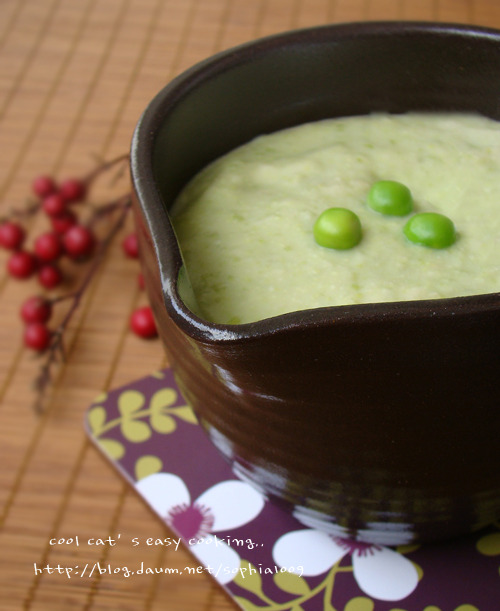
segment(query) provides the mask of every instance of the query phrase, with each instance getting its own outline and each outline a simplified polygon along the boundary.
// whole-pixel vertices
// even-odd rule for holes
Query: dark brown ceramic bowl
[[[271,498],[296,511],[303,521],[337,534],[385,544],[439,539],[476,529],[500,517],[500,294],[425,301],[356,305],[295,312],[249,324],[229,326],[207,323],[189,310],[190,292],[168,211],[180,189],[207,163],[257,135],[322,118],[382,111],[475,111],[500,120],[500,32],[445,23],[365,23],[321,27],[272,36],[222,53],[193,67],[169,84],[152,100],[139,122],[133,139],[131,167],[135,196],[135,209],[145,280],[165,348],[185,396],[193,406],[212,440],[242,478],[254,483]]]

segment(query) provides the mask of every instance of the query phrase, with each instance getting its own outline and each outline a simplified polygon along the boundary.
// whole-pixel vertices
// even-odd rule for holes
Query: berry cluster
[[[85,206],[91,185],[96,177],[103,172],[126,160],[127,155],[112,161],[101,164],[84,179],[70,178],[59,184],[49,175],[38,176],[32,183],[32,191],[35,198],[22,210],[14,211],[0,220],[0,247],[11,252],[7,261],[7,272],[13,278],[23,280],[36,277],[41,287],[39,293],[29,298],[21,305],[20,314],[25,325],[24,334],[24,346],[47,355],[36,385],[42,393],[50,381],[50,368],[63,352],[63,335],[70,318],[76,310],[108,247],[122,227],[131,206],[130,194],[100,205]],[[130,317],[129,326],[136,335],[145,338],[152,338],[158,334],[151,309],[148,305],[136,309]],[[83,268],[78,290],[64,293],[67,264],[62,262],[66,259],[71,265],[90,260],[90,265]],[[138,245],[136,233],[130,233],[123,239],[122,248],[125,256],[138,259]],[[26,219],[38,213],[45,217],[44,225],[49,228],[35,236],[30,235]],[[70,306],[65,316],[55,329],[50,327],[55,305],[63,301],[70,301]],[[95,226],[102,217],[111,217],[112,225],[105,235],[98,237]],[[53,295],[50,290],[60,287],[64,294]],[[143,279],[139,272],[139,284],[143,289]]]
[[[13,251],[7,262],[8,273],[13,277],[19,279],[26,279],[36,274],[42,287],[51,289],[62,283],[63,277],[59,262],[63,255],[76,261],[86,258],[91,255],[95,245],[95,238],[91,229],[79,222],[73,205],[84,201],[87,188],[85,181],[77,179],[68,179],[58,187],[53,179],[47,176],[40,176],[34,180],[32,185],[37,201],[26,210],[26,214],[42,210],[50,222],[51,230],[43,232],[35,238],[31,250],[25,247],[27,233],[21,222],[14,220],[5,220],[0,226],[0,246]]]

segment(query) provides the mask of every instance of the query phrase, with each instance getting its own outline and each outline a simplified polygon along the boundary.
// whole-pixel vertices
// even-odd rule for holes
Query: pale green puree
[[[300,126],[258,138],[220,158],[198,174],[181,193],[172,210],[172,218],[195,297],[197,314],[212,322],[235,324],[249,322],[293,311],[336,305],[430,299],[489,293],[500,290],[500,123],[475,115],[410,113],[403,115],[376,115],[327,120]],[[320,216],[331,208],[343,210],[329,213],[314,227]],[[434,224],[439,235],[428,234],[428,223]],[[340,238],[329,239],[338,228]]]

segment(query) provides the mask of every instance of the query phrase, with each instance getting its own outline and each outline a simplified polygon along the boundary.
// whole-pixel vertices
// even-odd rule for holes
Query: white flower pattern
[[[400,553],[388,547],[354,541],[330,535],[315,529],[307,528],[286,533],[277,540],[273,548],[273,558],[278,566],[303,566],[303,576],[316,576],[324,573],[347,554],[351,556],[354,577],[360,589],[371,598],[386,601],[398,601],[410,595],[416,587],[419,579],[417,570],[413,563]]]
[[[212,533],[239,527],[255,519],[263,509],[265,500],[257,491],[248,484],[234,480],[222,481],[209,488],[194,501],[191,501],[191,495],[183,480],[177,475],[170,473],[155,473],[142,479],[135,484],[137,490],[174,531],[179,534],[195,556],[207,567],[217,568],[212,574],[222,585],[231,582],[240,567],[240,557],[234,548],[228,546],[223,540]],[[237,506],[231,499],[238,499]]]

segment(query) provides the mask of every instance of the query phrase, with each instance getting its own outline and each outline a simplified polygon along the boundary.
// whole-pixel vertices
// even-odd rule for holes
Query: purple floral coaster
[[[279,611],[500,611],[500,523],[473,535],[457,540],[429,546],[408,545],[394,548],[356,543],[331,536],[307,527],[268,501],[258,492],[235,476],[230,467],[213,447],[180,393],[171,370],[166,369],[98,398],[88,411],[86,425],[91,439],[205,568],[243,610]]]

